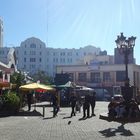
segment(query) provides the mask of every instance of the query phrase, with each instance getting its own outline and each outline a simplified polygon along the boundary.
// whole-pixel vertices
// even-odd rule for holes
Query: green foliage
[[[25,79],[24,81],[25,77],[22,73],[21,75],[21,72],[17,73],[16,71],[15,74],[14,72],[12,76],[11,74],[10,81],[12,84],[16,84],[16,91],[18,92],[20,86],[24,84],[25,84]]]
[[[52,82],[52,78],[46,75],[44,71],[39,71],[33,75],[32,76],[35,82],[38,81],[39,81],[44,84],[51,84]]]
[[[8,111],[13,112],[17,112],[19,110],[20,106],[20,98],[15,94],[17,93],[11,92],[9,93],[7,93],[3,95],[2,95],[1,99],[2,98],[3,105],[2,109]]]

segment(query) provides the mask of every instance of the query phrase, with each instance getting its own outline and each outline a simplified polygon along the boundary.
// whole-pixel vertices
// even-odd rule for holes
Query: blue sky
[[[4,46],[19,46],[21,42],[28,38],[33,36],[38,38],[45,42],[48,47],[59,48],[78,48],[83,47],[89,45],[93,45],[102,49],[100,50],[107,50],[108,54],[114,54],[114,49],[116,46],[115,41],[120,32],[123,32],[126,37],[135,36],[137,37],[134,51],[134,55],[136,59],[136,63],[140,65],[140,56],[139,58],[140,48],[139,46],[140,42],[140,15],[139,17],[140,9],[140,0],[0,0],[0,17],[2,18],[4,25]]]

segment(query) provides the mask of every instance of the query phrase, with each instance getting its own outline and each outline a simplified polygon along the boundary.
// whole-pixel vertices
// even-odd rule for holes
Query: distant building
[[[1,62],[0,63],[0,87],[1,85],[1,83],[4,82],[10,82],[10,74],[13,72],[12,69],[5,64]],[[0,88],[1,90],[1,87]]]
[[[3,46],[3,22],[1,18],[0,19],[0,48],[4,47]]]
[[[70,75],[66,73],[62,74],[64,73],[58,73],[60,74],[56,74],[54,80],[55,85],[63,85],[67,83],[69,81],[71,81]]]
[[[114,53],[114,60],[115,64],[124,64],[125,63],[124,60],[125,62],[124,55],[125,54],[121,54],[121,51],[120,53],[118,48],[115,48]],[[128,63],[131,64],[135,64],[135,62],[133,50],[132,49],[132,53],[131,51],[130,54],[128,56]]]
[[[84,63],[84,58],[89,55],[99,55],[100,51],[101,52],[100,48],[97,48],[93,46],[89,45],[79,49],[73,49],[75,48],[70,49],[64,48],[66,49],[58,48],[50,48],[46,47],[45,43],[40,40],[40,39],[33,37],[31,37],[22,42],[20,46],[14,48],[15,50],[16,55],[17,65],[18,70],[22,70],[23,71],[28,72],[31,74],[33,74],[39,71],[43,71],[48,75],[54,77],[56,73],[56,66],[59,65],[76,65],[80,63],[80,62]],[[5,55],[7,51],[7,49],[6,48],[2,50],[4,51]]]
[[[17,69],[16,63],[17,65],[15,50],[16,49],[12,48],[2,47],[4,48],[0,48],[0,60],[3,64],[7,65],[7,67],[14,69],[15,72]]]
[[[123,64],[106,64],[102,65],[99,63],[94,63],[91,65],[72,65],[67,66],[65,65],[57,66],[57,74],[60,74],[61,72],[69,74],[71,76],[71,80],[75,83],[79,85],[82,85],[94,88],[105,88],[111,90],[112,90],[114,86],[124,86],[125,74],[125,65]],[[129,64],[128,67],[128,76],[130,80],[130,85],[136,87],[138,88],[136,89],[140,89],[140,66],[135,64]]]

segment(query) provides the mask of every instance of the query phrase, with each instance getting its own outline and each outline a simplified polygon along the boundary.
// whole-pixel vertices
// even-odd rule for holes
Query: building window
[[[58,58],[56,58],[56,62],[58,62]]]
[[[27,54],[25,50],[24,53],[25,56]]]
[[[125,79],[125,71],[116,71],[116,81],[119,82],[123,82]]]
[[[26,69],[26,65],[24,65],[24,69]]]
[[[36,65],[30,65],[30,69],[35,69],[36,67]]]
[[[24,62],[26,62],[26,58],[24,58]]]
[[[103,75],[103,81],[106,82],[110,82],[111,80],[110,72],[104,72]]]
[[[72,56],[72,52],[68,52],[67,54],[68,56]]]
[[[36,55],[36,52],[34,51],[30,51],[30,55]]]
[[[86,73],[79,73],[78,76],[78,81],[82,82],[86,82],[87,77]]]
[[[56,52],[55,53],[54,51],[53,56],[56,56]]]
[[[32,43],[31,45],[30,43],[30,48],[36,48],[36,44]]]
[[[98,72],[94,72],[96,73],[91,73],[91,82],[96,83],[100,83],[101,82],[100,73]]]
[[[74,73],[69,73],[69,77],[70,81],[74,81]]]
[[[30,62],[36,62],[36,58],[30,58]]]
[[[39,58],[39,62],[43,61],[41,60],[43,59]]]

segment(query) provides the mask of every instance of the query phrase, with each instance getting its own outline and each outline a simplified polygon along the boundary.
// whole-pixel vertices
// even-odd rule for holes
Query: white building
[[[84,48],[74,49],[75,48],[70,49],[64,48],[66,49],[58,48],[47,48],[44,42],[43,43],[40,39],[33,37],[31,37],[20,43],[22,44],[18,47],[14,47],[16,56],[17,65],[17,69],[25,72],[29,72],[31,74],[37,73],[39,71],[43,71],[48,75],[54,77],[56,73],[56,66],[62,65],[66,65],[93,64],[99,64],[97,63],[104,64],[112,64],[114,63],[113,58],[113,56],[107,55],[102,55],[100,54],[101,50],[100,49],[90,45],[88,46],[82,47]],[[7,64],[8,60],[9,52],[12,48],[4,47],[0,49],[0,59],[3,63]]]
[[[3,46],[3,22],[0,17],[0,48],[4,47]]]
[[[15,49],[13,48],[2,47],[4,48],[0,48],[0,61],[6,65],[10,68],[14,68],[15,72],[17,69],[16,64],[16,60]]]
[[[56,66],[59,65],[72,65],[77,64],[82,61],[83,61],[84,57],[90,55],[99,55],[100,51],[101,51],[100,48],[97,48],[93,46],[87,46],[83,48],[77,49],[69,49],[51,48],[47,48],[44,42],[41,41],[41,40],[34,37],[32,37],[27,39],[21,43],[20,47],[16,47],[15,49],[17,60],[17,66],[18,70],[20,70],[28,72],[32,74],[35,73],[40,70],[45,72],[50,76],[55,76],[56,70]]]

